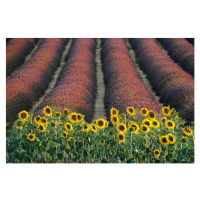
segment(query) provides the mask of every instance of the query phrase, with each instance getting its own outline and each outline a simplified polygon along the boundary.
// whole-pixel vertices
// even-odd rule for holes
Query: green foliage
[[[48,124],[44,125],[45,131],[41,132],[38,127],[41,121],[36,123],[33,118],[32,120],[33,115],[30,115],[28,119],[22,121],[22,124],[17,120],[11,129],[6,131],[6,157],[8,163],[194,163],[194,124],[193,122],[189,128],[193,133],[189,136],[184,134],[183,128],[184,128],[185,121],[179,117],[177,112],[173,109],[173,114],[166,116],[167,120],[173,121],[175,125],[174,129],[170,129],[157,117],[154,118],[159,122],[159,127],[154,127],[151,125],[149,132],[144,132],[141,127],[144,119],[151,119],[147,116],[143,116],[142,118],[136,118],[133,116],[132,122],[138,125],[139,129],[134,133],[135,128],[130,126],[130,120],[124,115],[118,114],[119,122],[124,124],[128,130],[124,134],[124,140],[120,142],[118,139],[119,134],[115,125],[106,126],[100,130],[98,127],[96,132],[92,130],[87,131],[83,130],[84,125],[89,125],[83,118],[80,122],[74,123],[71,122],[69,117],[70,113],[56,117],[57,109],[52,111],[52,116],[46,117]],[[173,135],[175,142],[164,144],[160,141],[160,138],[169,134]],[[65,125],[68,121],[72,126],[72,131],[70,132],[66,130]],[[160,155],[154,155],[155,149],[159,150]],[[51,126],[51,122],[55,122],[55,126]],[[6,123],[7,127],[10,123]],[[33,139],[30,135],[34,135]]]

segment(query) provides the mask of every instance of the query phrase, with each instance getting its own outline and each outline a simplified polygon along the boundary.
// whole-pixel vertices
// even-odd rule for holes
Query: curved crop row
[[[35,111],[35,115],[42,114],[42,110],[45,106],[49,106],[53,109],[58,108],[61,113],[66,107],[72,112],[78,112],[85,115],[85,121],[91,122],[93,114],[95,101],[96,89],[96,66],[95,61],[96,39],[74,39],[69,50],[67,58],[67,61],[65,65],[62,69],[59,76],[54,88],[44,99],[43,101]]]
[[[188,41],[183,38],[158,38],[157,40],[161,43],[168,52],[171,58],[183,68],[183,70],[189,73],[194,77],[194,46],[188,42]]]
[[[147,108],[159,114],[161,107],[155,99],[154,99],[146,85],[142,82],[131,58],[130,57],[129,52],[123,39],[102,39],[102,49],[101,53],[102,61],[102,66],[104,74],[104,79],[106,91],[105,92],[105,105],[107,118],[109,119],[110,115],[110,109],[113,107],[119,110],[119,112],[125,113],[127,107],[132,106],[136,109]]]
[[[44,93],[48,86],[49,80],[58,66],[59,66],[62,53],[64,50],[65,44],[68,40],[58,39],[43,39],[37,49],[29,60],[17,70],[7,79],[6,84],[6,114],[7,112],[6,120],[10,122],[14,121],[17,117],[17,113],[23,110],[29,110],[32,106],[34,102],[38,100],[40,96]]]
[[[135,39],[129,39],[132,46],[136,54],[136,56],[139,60],[139,64],[142,70],[146,73],[149,80],[154,90],[159,94],[164,105],[169,105],[177,110],[182,118],[186,119],[187,123],[194,121],[194,78],[189,74],[184,71],[181,67],[174,63],[166,53],[162,51],[156,43],[156,40],[151,38],[147,39],[133,38]]]
[[[34,47],[35,46],[35,42],[33,38],[17,38],[9,40],[9,42],[6,47],[6,76],[8,76],[14,71],[21,65],[24,63],[25,58],[31,51]]]

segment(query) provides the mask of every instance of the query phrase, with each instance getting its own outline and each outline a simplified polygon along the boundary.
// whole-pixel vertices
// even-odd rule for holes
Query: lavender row
[[[23,110],[29,110],[33,106],[34,102],[38,100],[44,93],[48,87],[50,79],[60,64],[61,56],[64,50],[67,39],[55,39],[43,39],[40,43],[37,49],[29,60],[29,61],[24,64],[9,77],[6,82],[6,121],[12,122],[16,119],[19,112]]]
[[[183,69],[184,70],[189,73],[194,77],[194,46],[188,42],[188,41],[183,38],[158,38],[157,40],[161,43],[168,52],[168,53],[173,60],[180,65]]]
[[[95,102],[96,90],[97,87],[96,82],[96,75],[95,52],[97,43],[95,39],[87,39],[84,38],[80,39],[74,39],[69,50],[66,63],[62,69],[59,76],[57,81],[52,91],[45,97],[43,101],[35,111],[35,115],[42,115],[42,111],[45,106],[49,106],[53,109],[58,108],[61,113],[64,109],[67,108],[72,112],[77,112],[85,115],[85,119],[87,122],[91,122],[93,115]]]
[[[147,108],[159,114],[161,107],[152,95],[150,91],[147,87],[142,81],[135,67],[135,65],[130,57],[129,52],[125,43],[124,39],[102,39],[102,49],[101,53],[102,63],[102,67],[104,75],[105,88],[106,88],[104,101],[105,101],[106,114],[109,121],[110,115],[110,109],[113,107],[117,109],[122,113],[126,113],[126,107],[132,106],[136,109]],[[138,112],[138,118],[140,115]]]
[[[139,61],[138,61],[141,68],[146,75],[150,82],[153,88],[161,98],[161,100],[166,106],[169,105],[177,110],[182,118],[186,119],[187,123],[194,121],[194,78],[189,74],[184,71],[181,67],[174,63],[166,53],[162,51],[156,42],[156,40],[150,38],[146,39],[138,38],[129,39]]]

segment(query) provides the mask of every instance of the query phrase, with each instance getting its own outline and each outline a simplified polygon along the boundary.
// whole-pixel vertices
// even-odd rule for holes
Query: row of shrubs
[[[156,39],[148,38],[143,39],[143,38],[133,38],[129,40],[136,54],[137,59],[140,67],[147,76],[153,88],[160,97],[161,100],[166,106],[169,105],[177,110],[182,118],[183,118],[189,123],[194,121],[194,78],[189,74],[183,70],[180,66],[173,62],[170,58],[165,52],[161,50],[156,41]]]
[[[63,52],[68,39],[55,39],[52,38],[48,39],[42,39],[37,49],[33,54],[32,57],[17,70],[6,80],[6,122],[12,122],[17,119],[18,113],[22,110],[27,110],[31,109],[34,103],[43,95],[49,84],[49,80],[52,76],[57,68],[59,67],[61,58]]]
[[[105,96],[105,105],[107,118],[110,120],[110,111],[112,107],[116,108],[119,112],[124,113],[126,112],[126,108],[130,106],[130,105],[139,110],[140,109],[145,107],[159,114],[161,107],[152,95],[150,91],[146,85],[142,81],[136,69],[135,65],[130,57],[125,41],[122,39],[116,38],[118,39],[102,39],[102,49],[101,53],[102,65],[104,75],[105,89],[106,87]],[[137,113],[136,116],[140,116],[140,113]]]
[[[173,60],[175,62],[179,64],[183,69],[185,71],[192,75],[194,78],[194,46],[185,39],[183,38],[158,38],[157,40],[161,43],[168,52],[168,53]]]
[[[96,90],[97,86],[96,85],[96,73],[95,52],[97,43],[95,39],[88,39],[82,38],[80,39],[73,39],[72,43],[67,56],[66,63],[62,69],[60,73],[56,83],[52,91],[45,97],[43,101],[36,110],[34,116],[42,114],[42,109],[47,105],[53,109],[58,108],[61,113],[66,107],[70,109],[70,112],[76,112],[81,113],[85,115],[85,119],[87,122],[91,122],[93,116],[94,110]]]

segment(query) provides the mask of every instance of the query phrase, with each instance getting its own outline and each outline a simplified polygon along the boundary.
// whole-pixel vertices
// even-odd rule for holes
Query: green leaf
[[[59,160],[62,160],[63,156],[63,154],[62,153],[58,153],[57,156]]]
[[[104,157],[101,161],[101,163],[108,163],[106,159]]]
[[[6,122],[6,127],[8,127],[11,123],[12,122]]]
[[[130,158],[125,162],[128,163],[132,163],[132,162],[134,159],[135,158]]]

